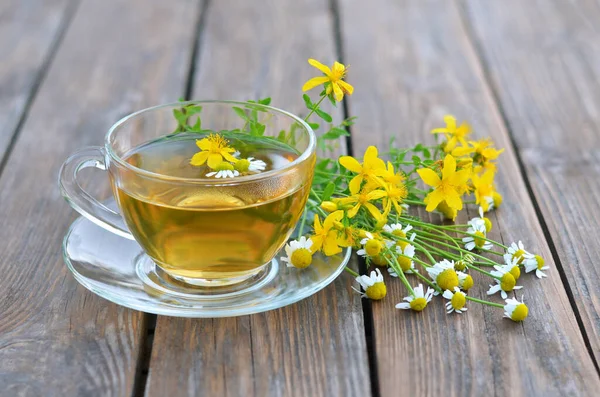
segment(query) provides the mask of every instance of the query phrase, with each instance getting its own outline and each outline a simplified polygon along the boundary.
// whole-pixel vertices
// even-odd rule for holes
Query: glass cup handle
[[[120,236],[133,240],[134,238],[128,230],[120,214],[109,208],[93,197],[82,188],[77,179],[78,171],[84,168],[93,167],[106,171],[107,169],[105,162],[105,150],[101,147],[89,147],[77,151],[70,156],[63,164],[59,173],[59,185],[62,195],[73,208],[88,219],[98,225]]]

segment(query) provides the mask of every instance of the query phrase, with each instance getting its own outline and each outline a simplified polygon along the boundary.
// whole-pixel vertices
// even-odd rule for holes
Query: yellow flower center
[[[218,164],[216,168],[214,170],[218,171],[227,170],[234,170],[234,166],[228,162],[222,161],[222,162]]]
[[[451,303],[452,307],[456,310],[460,310],[464,307],[466,303],[466,299],[465,294],[458,292],[456,292],[451,299]]]
[[[378,266],[387,266],[388,264],[386,258],[389,258],[389,255],[385,255],[380,253],[379,255],[372,257],[371,258],[371,262]]]
[[[483,247],[486,241],[485,238],[486,237],[483,232],[479,231],[476,231],[474,234],[474,241],[475,245],[479,248]]]
[[[528,308],[525,304],[521,303],[514,310],[511,315],[511,319],[514,321],[523,321],[528,315]]]
[[[382,282],[376,282],[375,284],[371,286],[366,289],[365,293],[367,297],[373,300],[379,300],[383,299],[386,295],[387,294],[387,290],[385,284]]]
[[[240,159],[235,163],[234,168],[241,173],[247,172],[249,168],[250,164],[250,161],[246,159]]]
[[[421,297],[414,299],[410,302],[410,306],[412,310],[420,312],[421,311],[427,306],[427,301],[424,297]]]
[[[537,255],[534,256],[537,263],[537,269],[540,270],[541,270],[545,263],[545,261],[541,256]]]
[[[378,240],[374,239],[370,239],[366,242],[365,246],[365,250],[367,254],[371,257],[374,257],[378,255],[381,251],[383,247],[383,244]]]
[[[502,195],[500,193],[494,192],[492,195],[493,201],[495,208],[499,208],[502,203],[503,199]]]
[[[512,291],[516,284],[516,281],[514,276],[510,273],[505,273],[502,277],[500,281],[501,281],[500,285],[502,290],[508,292]]]
[[[312,255],[310,251],[304,248],[301,248],[294,251],[291,256],[290,261],[293,266],[300,269],[308,267],[312,261]]]
[[[456,287],[457,287],[459,283],[458,276],[455,270],[451,269],[446,269],[437,276],[436,281],[439,286],[443,290],[448,290],[452,291]]]
[[[524,260],[524,254],[525,254],[524,250],[520,249],[519,249],[512,255],[513,260],[516,259],[518,264],[522,264]]]
[[[463,281],[461,289],[465,291],[467,291],[474,285],[474,281],[472,277],[473,276],[467,275]]]
[[[206,139],[208,140],[211,145],[211,146],[209,150],[211,153],[219,153],[222,149],[227,147],[229,142],[219,134],[210,134]]]
[[[465,270],[467,265],[466,261],[463,260],[459,260],[455,262],[454,266],[455,270],[459,271],[463,271]]]
[[[514,266],[509,272],[511,274],[512,274],[515,280],[518,280],[520,277],[521,272],[519,267],[518,266]]]
[[[483,220],[486,230],[487,234],[488,233],[492,230],[492,223],[490,219],[486,217],[484,217]]]
[[[396,260],[398,260],[398,264],[399,264],[403,272],[406,272],[411,269],[412,262],[410,258],[401,256]]]
[[[392,234],[400,238],[406,239],[406,235],[404,231],[400,229],[397,229],[392,231]],[[396,245],[400,247],[403,251],[408,244],[409,244],[407,241],[397,240]]]

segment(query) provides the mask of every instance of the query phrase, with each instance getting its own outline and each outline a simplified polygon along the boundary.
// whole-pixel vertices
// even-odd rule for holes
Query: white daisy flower
[[[497,265],[493,267],[497,272],[501,272],[501,268],[507,271],[512,274],[516,281],[520,278],[521,273],[517,258],[512,258],[512,262],[506,262],[504,266]]]
[[[378,268],[374,270],[376,271],[372,271],[369,276],[365,275],[359,276],[355,279],[360,285],[364,292],[364,293],[357,289],[353,287],[352,288],[360,294],[362,298],[366,297],[373,300],[379,300],[385,297],[387,292],[386,287],[384,283],[383,276]]]
[[[483,198],[486,202],[488,204],[488,208],[487,211],[488,212],[494,209],[495,205],[494,200],[492,196],[484,196]]]
[[[443,297],[449,300],[446,304],[447,313],[449,314],[453,312],[460,314],[468,309],[464,306],[466,305],[466,294],[457,287],[455,287],[453,292],[449,290],[444,291]]]
[[[526,258],[524,262],[525,270],[527,273],[531,272],[535,270],[536,276],[540,279],[548,276],[542,271],[551,269],[548,265],[545,265],[545,261],[542,257],[538,255],[534,255],[533,258]]]
[[[454,261],[450,261],[445,259],[426,269],[429,275],[442,290],[452,290],[459,285],[458,275],[454,268]],[[439,293],[435,291],[435,296]]]
[[[534,255],[526,251],[522,242],[518,240],[518,243],[513,242],[508,248],[506,253],[504,255],[504,259],[506,263],[512,263],[513,258],[517,258],[518,264],[522,264],[525,260],[534,258]]]
[[[406,238],[408,232],[413,229],[412,225],[408,224],[403,228],[401,224],[400,223],[396,223],[396,224],[387,225],[387,224],[382,228],[385,232],[401,236],[405,238]],[[400,231],[403,233],[397,233],[399,232],[393,233],[396,231]]]
[[[206,174],[207,177],[213,177],[213,176],[218,179],[223,178],[231,178],[239,176],[239,172],[236,170],[232,170],[226,169],[228,170],[224,170],[214,171]]]
[[[256,159],[253,157],[248,157],[247,159],[249,162],[248,171],[253,172],[260,172],[264,171],[266,167],[266,163],[264,161]]]
[[[412,273],[416,272],[413,259],[415,254],[415,248],[412,244],[408,244],[403,248],[399,246],[396,246],[396,252],[405,256],[398,256],[397,259],[398,263],[403,271],[403,272],[408,273]]]
[[[404,302],[398,303],[395,307],[398,309],[411,309],[415,311],[422,311],[427,305],[431,300],[434,293],[434,290],[428,287],[427,292],[424,293],[424,289],[422,284],[420,284],[414,288],[414,295],[408,296],[404,298]]]
[[[517,322],[523,321],[528,315],[528,308],[523,302],[523,296],[521,302],[514,298],[506,299],[505,301],[506,305],[504,307],[505,312],[503,316]]]
[[[363,248],[357,251],[356,254],[365,257],[375,257],[380,254],[384,247],[384,243],[380,240],[374,237],[370,232],[366,232],[365,235],[366,237],[361,240],[360,243]]]
[[[487,292],[488,295],[493,295],[499,291],[503,299],[507,299],[508,296],[507,292],[523,288],[520,286],[516,286],[516,279],[510,271],[512,267],[511,265],[505,265],[503,266],[496,267],[495,266],[496,270],[491,272],[491,274],[497,277],[500,277],[500,279],[495,279],[496,283],[495,285],[490,285],[490,288]]]
[[[479,210],[479,217],[472,218],[468,223],[469,225],[473,226],[481,224],[485,225],[486,233],[488,233],[491,231],[492,227],[492,223],[488,218],[484,216],[484,212],[482,207],[480,205]]]
[[[293,240],[286,244],[285,249],[287,256],[281,258],[282,262],[287,263],[287,267],[306,268],[311,264],[312,260],[312,255],[311,248],[313,243],[311,239],[307,239],[304,235],[297,240]]]
[[[468,274],[461,271],[457,271],[457,272],[459,283],[458,287],[464,291],[468,291],[474,284],[474,281],[471,275]]]
[[[476,248],[485,250],[489,250],[493,247],[491,242],[484,239],[488,236],[487,235],[485,223],[483,221],[471,223],[469,228],[467,229],[467,233],[474,236],[466,236],[461,239],[465,244],[465,248],[470,251]]]

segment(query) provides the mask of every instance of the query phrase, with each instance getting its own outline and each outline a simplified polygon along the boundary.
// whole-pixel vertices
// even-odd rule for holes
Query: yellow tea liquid
[[[236,282],[259,271],[262,266],[269,262],[288,239],[303,210],[310,188],[312,175],[306,175],[306,170],[298,170],[285,175],[250,183],[241,183],[236,186],[195,185],[161,182],[137,177],[129,182],[126,176],[114,187],[122,213],[131,232],[147,253],[163,270],[174,276],[215,281]],[[164,175],[191,178],[206,178],[207,168],[191,166],[188,161],[198,149],[195,143],[196,137],[185,137],[180,139],[162,140],[137,149],[125,159],[136,167]],[[251,143],[240,139],[231,140],[230,145],[240,152],[241,158],[252,157],[262,160],[268,165],[265,172],[285,166],[297,158],[298,154],[286,147],[266,138],[252,138]],[[237,178],[226,178],[223,182],[232,182]]]

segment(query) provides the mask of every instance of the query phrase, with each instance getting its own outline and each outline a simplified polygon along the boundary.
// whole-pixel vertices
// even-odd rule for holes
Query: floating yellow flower
[[[386,171],[385,163],[382,159],[378,158],[378,152],[376,146],[369,146],[365,152],[363,158],[363,164],[359,163],[354,157],[348,156],[341,156],[339,159],[339,163],[345,168],[352,172],[353,172],[358,174],[349,182],[349,187],[351,194],[359,193],[363,180],[375,178],[378,175]]]
[[[342,219],[344,215],[343,211],[339,210],[329,214],[322,224],[321,223],[318,215],[315,213],[313,229],[314,227],[314,234],[310,239],[312,242],[311,250],[315,252],[322,249],[325,255],[329,256],[334,255],[342,251],[339,244],[345,240],[338,237],[338,230],[334,228],[334,224]]]
[[[444,120],[446,124],[446,128],[440,128],[434,129],[430,132],[434,134],[442,133],[446,135],[447,141],[444,147],[444,152],[450,153],[455,148],[458,143],[462,144],[463,146],[467,146],[467,142],[465,138],[469,135],[471,131],[471,127],[468,123],[464,122],[459,126],[457,128],[455,116],[450,115],[444,116]]]
[[[333,92],[334,97],[337,102],[342,101],[344,94],[352,95],[353,91],[353,86],[344,81],[347,69],[344,65],[336,61],[333,65],[331,69],[319,62],[313,59],[309,59],[308,63],[312,66],[323,72],[325,76],[315,77],[306,82],[302,88],[303,91],[308,91],[324,83],[326,94],[329,95]]]
[[[424,168],[417,170],[421,178],[427,185],[431,186],[435,189],[427,195],[427,205],[426,210],[430,212],[434,210],[440,202],[445,201],[449,207],[459,211],[462,209],[463,205],[460,193],[465,191],[467,182],[470,176],[470,170],[467,169],[456,171],[456,161],[453,156],[447,155],[443,161],[442,178],[435,172],[428,168]]]
[[[228,146],[228,141],[219,134],[211,134],[207,137],[196,141],[196,145],[202,150],[193,156],[189,164],[196,166],[201,166],[206,162],[211,169],[215,169],[223,162],[223,158],[230,162],[234,163],[238,160],[232,155],[236,150]]]

